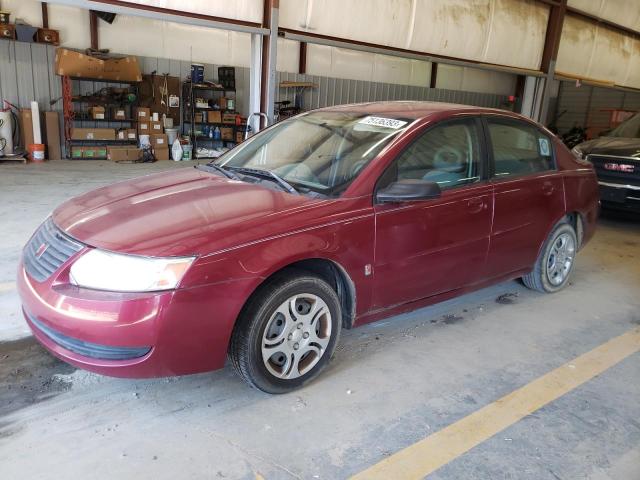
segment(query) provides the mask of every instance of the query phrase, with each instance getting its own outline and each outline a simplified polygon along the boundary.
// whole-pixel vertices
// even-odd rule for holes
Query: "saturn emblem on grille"
[[[43,255],[48,248],[50,246],[46,243],[42,243],[38,248],[35,253],[35,257],[38,259]]]

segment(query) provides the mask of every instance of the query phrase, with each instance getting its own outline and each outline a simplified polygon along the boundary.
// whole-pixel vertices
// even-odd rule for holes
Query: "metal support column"
[[[249,114],[260,112],[261,96],[262,62],[262,50],[263,36],[259,34],[251,34],[251,53],[250,76],[249,101]],[[257,117],[252,117],[251,122],[252,131],[255,132],[260,129],[260,119]]]
[[[265,37],[262,50],[262,84],[261,111],[266,113],[270,123],[274,122],[274,104],[276,97],[276,73],[277,51],[278,28],[279,8],[279,0],[264,0],[263,26],[269,30],[269,34]]]

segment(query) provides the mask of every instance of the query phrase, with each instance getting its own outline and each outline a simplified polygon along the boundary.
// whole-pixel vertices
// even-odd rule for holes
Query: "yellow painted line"
[[[400,479],[404,480],[421,479],[508,427],[593,378],[636,352],[640,351],[640,328],[636,328],[603,344],[475,412],[453,424],[396,453],[352,477],[352,480]]]
[[[3,282],[5,283],[0,283],[0,293],[12,291],[16,289],[16,285],[15,282]]]

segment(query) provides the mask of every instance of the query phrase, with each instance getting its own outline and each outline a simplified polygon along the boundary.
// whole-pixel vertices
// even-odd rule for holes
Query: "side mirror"
[[[436,182],[421,180],[402,180],[393,183],[377,192],[375,200],[379,203],[395,203],[417,201],[437,198],[441,196],[441,188]]]

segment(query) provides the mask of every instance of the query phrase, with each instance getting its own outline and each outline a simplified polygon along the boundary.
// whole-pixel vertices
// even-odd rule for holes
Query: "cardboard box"
[[[169,154],[169,150],[167,147],[161,148],[163,147],[154,147],[153,151],[155,156],[156,160],[169,160],[170,158]]]
[[[104,120],[105,118],[105,108],[102,106],[91,106],[89,110],[90,115],[92,119],[97,120]]]
[[[128,148],[121,146],[115,146],[113,147],[108,147],[107,156],[108,160],[115,161],[128,161]]]
[[[233,128],[227,127],[223,127],[221,128],[220,129],[221,135],[221,139],[227,141],[234,141],[234,132]]]
[[[208,111],[207,114],[207,119],[208,123],[220,123],[222,122],[222,118],[221,113],[220,111]]]
[[[127,139],[130,140],[136,140],[137,138],[137,133],[135,129],[127,129]]]
[[[132,147],[127,149],[128,156],[128,160],[133,162],[141,160],[143,155],[143,150],[139,148],[135,147]]]
[[[197,123],[203,123],[203,113],[201,112],[197,112],[199,113],[195,113],[194,118],[194,122]]]
[[[136,118],[140,121],[150,121],[151,119],[151,112],[150,108],[141,107],[137,107],[139,108],[136,108]]]
[[[222,97],[218,99],[217,103],[222,111],[227,109],[227,98],[223,97]]]
[[[96,158],[100,158],[104,159],[107,158],[107,147],[103,145],[101,146],[96,146],[95,148],[95,152]]]
[[[71,149],[71,158],[74,159],[81,159],[83,156],[83,147],[81,146],[72,146]]]
[[[141,134],[151,134],[151,127],[150,122],[138,122],[138,133]]]
[[[127,129],[118,129],[116,133],[116,139],[119,140],[127,140]]]
[[[152,134],[150,140],[151,144],[155,149],[155,147],[164,148],[168,147],[168,138],[166,134]]]
[[[107,158],[112,161],[119,162],[133,162],[139,160],[142,156],[142,150],[138,148],[129,146],[110,146],[107,150]]]
[[[20,109],[20,119],[19,119],[21,139],[22,144],[25,148],[29,145],[34,143],[32,113],[31,109]]]
[[[150,124],[151,133],[154,134],[159,134],[163,133],[163,127],[162,122],[158,121],[157,122],[153,121]]]
[[[222,123],[227,124],[235,124],[237,115],[236,114],[232,114],[226,113],[222,115]]]
[[[98,79],[102,80],[129,81],[137,82],[142,81],[142,76],[137,57],[131,56],[115,59],[110,59],[104,60],[89,56],[75,51],[62,48],[56,49],[55,68],[57,74],[63,76],[81,77]]]
[[[126,115],[126,111],[124,108],[120,107],[114,107],[112,110],[112,119],[119,120],[124,120],[127,118]]]
[[[235,138],[236,143],[241,143],[244,139],[244,133],[240,131],[237,131],[236,134],[236,140]]]
[[[71,138],[75,140],[115,140],[116,138],[115,129],[111,128],[72,128],[71,133]]]
[[[61,147],[61,139],[59,125],[60,127],[59,118],[59,113],[57,112],[48,111],[44,113],[45,117],[45,128],[48,157],[49,160],[56,160],[62,158]]]

